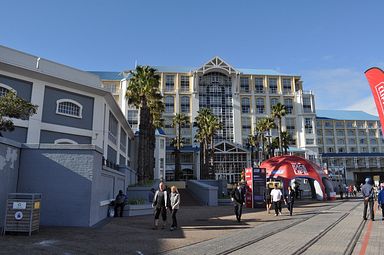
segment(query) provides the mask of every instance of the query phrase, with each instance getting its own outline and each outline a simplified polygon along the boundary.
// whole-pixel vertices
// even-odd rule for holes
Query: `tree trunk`
[[[148,131],[149,125],[149,110],[147,107],[143,106],[140,110],[140,115],[139,136],[138,161],[138,181],[139,183],[143,183],[148,177],[146,175],[146,169],[148,169],[148,157],[149,151],[148,153],[149,146],[148,141],[149,129]]]
[[[279,118],[279,151],[281,156],[283,154],[282,143],[281,139],[282,135],[282,120],[283,119]]]

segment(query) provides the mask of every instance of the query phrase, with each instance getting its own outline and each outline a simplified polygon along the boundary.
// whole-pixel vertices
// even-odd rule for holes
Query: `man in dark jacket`
[[[233,201],[234,205],[235,213],[237,221],[240,222],[242,213],[242,207],[245,202],[245,190],[242,186],[240,182],[238,184],[232,192],[231,195],[231,200]]]
[[[370,183],[370,178],[366,178],[365,180],[365,184],[361,187],[363,188],[361,189],[364,200],[364,207],[363,216],[364,220],[367,220],[367,211],[369,205],[370,214],[370,217],[373,222],[374,220],[374,213],[373,209],[374,201],[374,194],[373,187]]]
[[[114,217],[118,217],[118,210],[120,207],[120,217],[123,217],[124,208],[126,199],[126,197],[122,190],[119,190],[119,192],[117,196],[116,196],[114,209],[115,211]]]
[[[290,213],[290,216],[292,216],[293,210],[294,201],[295,197],[295,193],[293,189],[292,190],[291,186],[288,186],[288,190],[286,195],[285,198],[285,202],[287,203],[287,207]]]

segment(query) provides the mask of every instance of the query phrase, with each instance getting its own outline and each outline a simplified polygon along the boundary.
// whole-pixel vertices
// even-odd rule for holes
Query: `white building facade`
[[[215,171],[216,178],[225,178],[232,182],[239,180],[242,169],[250,165],[250,158],[249,149],[246,147],[249,135],[253,134],[258,120],[270,116],[272,107],[279,102],[287,106],[287,114],[283,119],[283,130],[289,132],[293,139],[290,150],[316,161],[318,153],[316,144],[315,121],[315,103],[313,93],[303,90],[301,76],[284,74],[271,70],[247,69],[235,68],[216,56],[200,67],[167,67],[153,66],[161,76],[161,84],[160,88],[163,95],[166,109],[163,115],[165,122],[164,130],[166,135],[166,179],[173,179],[174,173],[174,160],[173,149],[170,144],[176,133],[172,125],[172,118],[178,113],[184,113],[189,119],[190,124],[182,128],[182,133],[185,143],[182,149],[181,163],[185,178],[200,178],[199,157],[199,144],[195,142],[196,128],[192,126],[200,108],[209,108],[217,116],[223,125],[223,129],[219,131],[215,139],[216,146]],[[126,101],[120,99],[125,95],[127,79],[120,75],[114,80],[105,73],[98,72],[105,85],[114,83],[118,89],[112,88],[119,93],[118,101],[132,126],[137,128],[139,111],[126,106]],[[273,130],[272,136],[277,136],[277,130]]]
[[[102,88],[102,83],[98,76],[76,69],[5,47],[0,46],[0,96],[11,90],[25,100],[38,106],[37,114],[33,115],[27,120],[14,120],[15,128],[14,132],[2,132],[3,136],[21,143],[34,144],[89,144],[97,146],[103,150],[104,164],[113,169],[118,169],[120,165],[130,167],[133,157],[131,148],[134,135],[125,117],[120,108],[109,91]]]

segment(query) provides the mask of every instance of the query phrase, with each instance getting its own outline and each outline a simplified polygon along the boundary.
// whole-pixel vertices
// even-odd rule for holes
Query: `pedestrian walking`
[[[126,200],[126,196],[121,189],[115,199],[114,204],[114,217],[119,217],[117,216],[123,217],[123,214]]]
[[[380,209],[381,207],[382,213],[382,218],[384,221],[384,184],[383,182],[380,186],[381,189],[380,190],[378,194],[378,209]]]
[[[274,206],[275,212],[275,216],[278,216],[280,212],[281,215],[281,205],[282,193],[280,189],[278,189],[278,185],[279,184],[275,183],[274,188],[271,192],[271,198]]]
[[[373,187],[370,183],[370,178],[366,178],[365,180],[365,184],[361,187],[363,188],[361,189],[364,200],[364,207],[363,216],[364,220],[367,220],[367,211],[369,205],[370,214],[370,217],[373,222],[374,220],[374,213],[373,209],[374,199],[374,194]]]
[[[290,216],[292,216],[293,211],[293,207],[295,198],[295,194],[294,190],[290,187],[292,186],[288,186],[288,191],[285,197],[285,201],[287,205],[287,207],[290,213]]]
[[[168,201],[168,193],[165,188],[165,183],[161,182],[160,181],[159,188],[155,193],[152,205],[155,209],[154,216],[155,216],[154,221],[154,225],[153,229],[158,229],[159,218],[160,214],[161,214],[163,222],[162,227],[163,230],[166,226],[167,215]]]
[[[357,185],[353,185],[353,193],[355,198],[357,195],[358,190],[356,186]]]
[[[343,187],[340,185],[338,186],[340,195],[340,199],[343,199]]]
[[[267,188],[264,192],[264,198],[266,205],[267,213],[270,214],[270,210],[272,205],[270,191],[271,193],[271,189],[269,188]]]
[[[170,201],[170,205],[172,220],[172,224],[170,230],[172,231],[176,229],[177,229],[178,225],[177,223],[176,214],[179,208],[180,202],[180,195],[178,191],[176,186],[172,186],[171,188]]]
[[[240,182],[235,186],[235,188],[231,194],[231,200],[232,200],[234,204],[234,208],[237,221],[240,222],[241,220],[242,212],[242,208],[245,203],[245,190],[242,186]]]

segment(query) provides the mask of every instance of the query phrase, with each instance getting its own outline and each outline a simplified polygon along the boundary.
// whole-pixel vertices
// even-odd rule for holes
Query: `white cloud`
[[[376,107],[373,96],[369,96],[345,108],[345,110],[360,110],[376,116],[378,116],[377,108]]]
[[[371,92],[363,71],[357,71],[345,68],[338,68],[336,69],[327,69],[304,71],[302,76],[304,83],[304,90],[311,90],[315,92],[316,108],[319,109],[346,109],[353,105],[357,107],[357,103],[371,95]],[[361,108],[356,110],[362,110]]]

